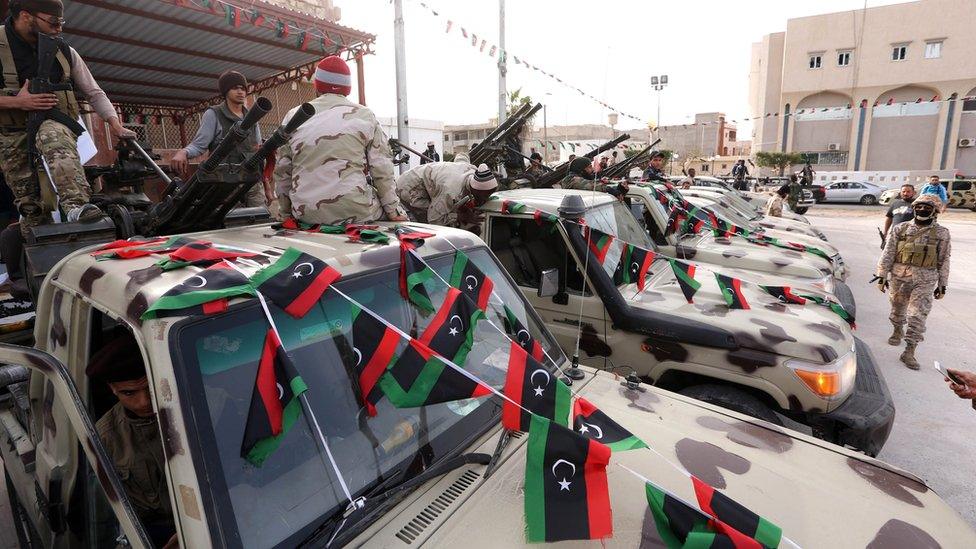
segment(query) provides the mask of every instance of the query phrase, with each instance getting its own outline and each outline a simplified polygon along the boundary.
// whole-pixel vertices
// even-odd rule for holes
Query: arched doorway
[[[932,161],[937,141],[938,115],[943,105],[940,101],[930,101],[938,95],[938,90],[924,86],[910,85],[890,90],[880,95],[872,111],[872,121],[867,146],[866,170],[926,170],[932,168]]]
[[[806,154],[812,159],[815,169],[843,169],[847,164],[851,127],[852,113],[850,96],[834,92],[821,92],[807,97],[798,103],[794,116],[794,133],[792,150]]]

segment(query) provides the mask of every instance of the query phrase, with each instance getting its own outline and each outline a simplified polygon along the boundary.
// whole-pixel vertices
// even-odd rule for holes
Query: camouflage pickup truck
[[[157,547],[166,542],[183,547],[526,547],[523,501],[527,437],[501,430],[501,399],[489,397],[402,409],[380,399],[375,417],[367,416],[347,367],[358,357],[349,338],[349,303],[331,290],[300,320],[270,306],[284,345],[308,387],[308,399],[356,506],[351,511],[342,486],[316,443],[316,430],[306,416],[282,436],[279,448],[259,468],[241,458],[241,440],[267,324],[256,299],[233,298],[224,312],[141,320],[144,310],[165,292],[200,273],[196,266],[147,277],[159,255],[123,261],[95,262],[88,247],[57,263],[41,285],[34,347],[0,344],[0,447],[17,535],[23,547]],[[646,501],[643,483],[620,466],[627,466],[687,501],[695,500],[689,478],[660,459],[677,464],[783,529],[784,535],[803,547],[973,547],[976,533],[918,478],[871,458],[783,428],[654,387],[621,381],[612,374],[584,366],[571,391],[595,404],[661,455],[639,450],[611,456],[608,473],[615,547],[664,546]],[[135,339],[147,372],[155,444],[161,446],[163,479],[156,495],[173,509],[170,531],[160,531],[143,521],[131,495],[157,489],[132,483],[138,471],[117,467],[95,430],[95,421],[115,404],[113,395],[84,375],[87,359],[121,332]],[[343,277],[333,285],[404,330],[422,329],[432,321],[402,299],[398,291],[399,246],[351,243],[342,235],[281,232],[266,225],[190,235],[219,245],[254,250],[259,265],[273,260],[291,246],[333,265]],[[549,356],[545,367],[551,378],[570,365],[540,318],[484,242],[469,233],[436,227],[422,227],[434,234],[418,252],[439,275],[449,276],[457,247],[494,280],[494,289]],[[508,339],[481,321],[464,368],[498,388],[506,375]],[[578,486],[584,472],[563,469],[569,489]],[[433,300],[443,299],[447,290],[431,283],[426,286]],[[503,313],[493,308],[488,316],[498,323]]]
[[[613,275],[621,254],[621,241],[651,250],[654,245],[625,204],[605,193],[541,189],[504,191],[482,207],[486,214],[484,238],[568,354],[582,350],[581,361],[597,368],[620,373],[634,372],[650,383],[773,422],[795,421],[810,427],[817,436],[876,455],[887,438],[894,418],[894,407],[886,385],[866,344],[855,338],[849,324],[824,306],[788,307],[750,283],[740,288],[751,309],[729,309],[711,274],[702,267],[701,288],[689,304],[668,261],[653,262],[643,291],[634,283],[617,284]],[[616,237],[601,263],[587,245],[579,229],[581,223]],[[554,230],[540,230],[533,214],[537,210],[561,217]],[[505,201],[521,203],[527,208],[521,213],[502,212]]]
[[[669,217],[667,208],[654,198],[649,188],[643,185],[631,185],[628,194],[631,204],[639,206],[635,212],[659,251],[668,256],[722,267],[726,269],[749,271],[741,276],[765,284],[775,285],[777,280],[812,285],[822,290],[835,295],[848,310],[856,314],[856,309],[853,294],[842,278],[846,273],[843,269],[835,268],[833,262],[818,255],[751,243],[740,237],[715,236],[707,230],[697,233],[666,230]]]
[[[740,202],[737,197],[731,197],[708,190],[693,189],[680,192],[691,202],[701,207],[715,207],[716,213],[720,212],[731,221],[757,229],[763,229],[781,231],[795,238],[799,235],[826,241],[825,235],[818,229],[809,224],[805,219],[795,219],[787,216],[781,217],[768,217],[763,214],[765,203],[759,211],[749,202]]]

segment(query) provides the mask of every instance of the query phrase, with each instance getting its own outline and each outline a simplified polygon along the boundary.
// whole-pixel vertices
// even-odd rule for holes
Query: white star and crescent
[[[471,291],[478,287],[478,281],[476,277],[472,275],[467,275],[464,280],[465,284],[467,284],[467,290]],[[468,282],[469,279],[471,279],[471,283]]]
[[[531,340],[531,336],[526,329],[521,329],[516,333],[516,338],[520,346],[524,346]],[[523,332],[524,334],[524,340],[523,337]]]
[[[453,315],[449,320],[449,327],[450,325],[449,334],[452,336],[457,336],[462,330],[463,332],[464,326],[463,321],[459,315]],[[460,326],[460,330],[453,326],[453,322],[456,318]]]
[[[297,279],[311,274],[315,271],[314,265],[309,262],[303,262],[296,266],[293,272],[292,277]],[[303,267],[308,266],[308,271],[303,273]]]
[[[538,368],[531,373],[530,378],[530,383],[534,383],[534,379],[536,375],[540,373],[545,376],[546,380],[544,384],[535,386],[534,388],[535,396],[543,396],[545,389],[549,384],[551,380],[551,376],[547,370],[540,368]]]
[[[353,347],[353,351],[357,358],[356,362],[356,366],[360,366],[362,359],[362,355],[358,348]]]
[[[599,439],[603,439],[603,434],[602,429],[598,426],[593,424],[589,424],[581,421],[581,425],[578,431],[582,434],[587,434],[592,429],[597,433],[591,438]]]
[[[182,284],[191,288],[201,288],[207,285],[207,280],[203,277],[199,275],[194,275],[189,278]],[[195,279],[200,279],[200,284],[192,284],[191,281]]]
[[[571,469],[569,476],[571,479],[576,474],[576,465],[564,459],[559,459],[554,462],[551,468],[552,475],[557,478],[558,478],[557,468],[563,464],[568,465]],[[569,491],[570,489],[571,481],[568,481],[564,475],[561,480],[556,480],[560,487],[560,491]]]

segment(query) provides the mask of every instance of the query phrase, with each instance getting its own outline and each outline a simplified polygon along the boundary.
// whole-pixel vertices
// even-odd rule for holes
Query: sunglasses
[[[64,27],[66,20],[63,18],[48,19],[43,17],[38,14],[34,14],[34,17],[43,21],[54,28]]]

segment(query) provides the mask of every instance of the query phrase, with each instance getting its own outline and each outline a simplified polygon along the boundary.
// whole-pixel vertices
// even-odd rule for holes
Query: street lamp
[[[662,75],[658,76],[652,76],[650,80],[652,89],[657,92],[657,118],[656,137],[660,138],[660,128],[661,124],[660,115],[660,93],[668,84],[668,75]]]
[[[547,121],[547,101],[543,101],[543,122],[544,126],[543,141],[543,162],[548,165],[549,155],[548,144]],[[546,97],[550,97],[552,94],[551,92],[547,92],[543,95]]]

